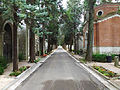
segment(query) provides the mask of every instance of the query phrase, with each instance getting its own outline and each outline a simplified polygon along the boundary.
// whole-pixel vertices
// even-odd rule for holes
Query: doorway
[[[5,31],[4,36],[3,49],[3,55],[8,61],[12,61],[12,29],[10,25],[10,24],[7,23],[4,28],[4,33]]]

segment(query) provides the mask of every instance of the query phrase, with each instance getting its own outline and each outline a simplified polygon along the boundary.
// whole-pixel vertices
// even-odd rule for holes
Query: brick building
[[[94,17],[95,18],[94,23],[94,37],[93,46],[94,44],[93,49],[94,53],[120,53],[120,3],[105,3],[95,7],[94,10],[95,10]],[[88,25],[87,21],[83,29],[83,47],[86,48],[87,46],[87,37],[88,29],[87,27]]]

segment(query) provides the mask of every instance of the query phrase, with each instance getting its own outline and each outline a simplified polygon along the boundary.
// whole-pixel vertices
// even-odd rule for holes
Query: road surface
[[[61,48],[58,48],[54,54],[49,58],[47,60],[44,64],[40,67],[27,79],[15,90],[110,90],[108,89],[96,79],[85,70],[81,67],[77,65],[75,61]]]

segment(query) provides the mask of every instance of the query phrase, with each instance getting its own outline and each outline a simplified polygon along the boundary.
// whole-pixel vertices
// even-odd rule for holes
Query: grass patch
[[[82,63],[87,63],[87,61],[83,58],[83,59],[78,60]]]

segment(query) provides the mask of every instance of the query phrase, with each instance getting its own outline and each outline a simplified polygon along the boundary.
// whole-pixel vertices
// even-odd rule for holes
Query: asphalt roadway
[[[78,67],[77,62],[70,57],[62,48],[58,48],[54,54],[50,57],[47,60],[44,64],[40,67],[19,86],[18,86],[16,90],[110,90],[108,89],[94,77],[81,66],[79,66]]]

